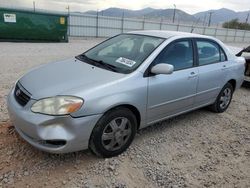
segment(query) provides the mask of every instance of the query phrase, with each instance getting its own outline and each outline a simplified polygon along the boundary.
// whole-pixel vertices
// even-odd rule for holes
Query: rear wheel
[[[222,89],[217,98],[214,104],[213,103],[210,107],[211,110],[217,113],[221,113],[225,111],[226,111],[229,106],[231,102],[234,90],[232,84],[228,83],[222,88]]]
[[[123,152],[129,147],[135,136],[137,128],[137,123],[135,115],[127,108],[116,108],[106,113],[98,122],[93,130],[90,140],[89,148],[92,152],[98,156],[105,157],[112,157],[120,154]]]

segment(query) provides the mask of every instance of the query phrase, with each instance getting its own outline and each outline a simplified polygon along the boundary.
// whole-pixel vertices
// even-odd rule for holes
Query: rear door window
[[[199,64],[200,65],[206,65],[221,62],[226,61],[226,56],[222,49],[221,48],[217,43],[210,41],[197,41],[198,58]]]

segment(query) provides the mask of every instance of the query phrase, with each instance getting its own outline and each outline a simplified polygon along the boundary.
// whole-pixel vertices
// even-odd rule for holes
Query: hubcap
[[[220,107],[221,109],[225,109],[229,104],[231,99],[231,89],[230,88],[226,88],[223,92],[221,97],[220,100]]]
[[[127,142],[132,133],[131,128],[131,124],[129,120],[127,118],[123,117],[120,117],[113,119],[109,124],[108,123],[104,129],[102,136],[102,144],[105,149],[109,151],[112,151],[117,150],[124,146]]]

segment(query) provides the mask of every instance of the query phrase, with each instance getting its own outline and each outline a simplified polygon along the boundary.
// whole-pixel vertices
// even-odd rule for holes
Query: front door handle
[[[197,74],[195,72],[191,72],[189,76],[188,77],[188,78],[192,78],[197,77]]]

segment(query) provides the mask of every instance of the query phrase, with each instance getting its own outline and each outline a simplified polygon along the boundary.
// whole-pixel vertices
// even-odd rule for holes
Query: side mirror
[[[156,75],[159,74],[172,74],[174,70],[174,66],[169,64],[159,63],[161,64],[158,64],[152,67],[151,69],[151,73],[156,74]]]

